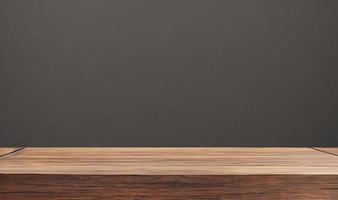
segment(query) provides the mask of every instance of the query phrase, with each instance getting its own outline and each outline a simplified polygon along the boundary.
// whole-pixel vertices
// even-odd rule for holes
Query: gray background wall
[[[0,146],[314,146],[338,146],[338,1],[332,0],[119,0],[1,0],[0,8]]]

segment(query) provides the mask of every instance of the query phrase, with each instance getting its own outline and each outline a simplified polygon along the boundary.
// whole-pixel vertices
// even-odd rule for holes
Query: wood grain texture
[[[77,175],[0,175],[0,199],[13,200],[24,200],[28,199],[41,200],[67,200],[71,199],[92,200],[103,199],[124,200],[128,199],[139,200],[147,199],[156,200],[216,200],[225,199],[272,200],[338,200],[338,180],[337,176],[320,175],[262,175],[236,176],[232,175],[228,176],[168,176],[164,175],[138,176],[127,176]]]
[[[79,174],[102,175],[246,175],[261,174],[265,175],[276,174],[333,174],[338,175],[338,157],[308,148],[26,148],[14,154],[0,159],[0,174]]]
[[[338,157],[333,155],[309,148],[26,148],[0,158],[0,199],[13,200],[34,199],[39,200],[45,199],[56,200],[81,199],[85,200],[108,199],[120,200],[129,199],[137,200],[148,199],[152,200],[197,199],[217,200],[224,199],[239,199],[262,200],[266,199],[319,200],[338,200]]]

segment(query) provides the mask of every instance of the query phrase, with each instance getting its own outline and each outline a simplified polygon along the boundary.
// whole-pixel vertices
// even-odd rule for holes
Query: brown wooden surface
[[[267,199],[318,200],[338,200],[338,156],[309,148],[26,148],[0,158],[0,200],[47,199],[51,200],[82,199],[86,200],[109,199],[117,200],[128,199],[139,200],[143,199],[166,200],[205,199],[209,200],[228,199],[238,199],[263,200]]]
[[[338,182],[337,177],[325,175],[277,175],[221,176],[153,176],[118,176],[86,175],[0,175],[0,199],[7,200],[67,200],[71,199],[92,200],[104,199],[121,200],[144,200],[148,199],[157,200],[216,200],[225,199],[262,200],[338,200]]]
[[[0,159],[0,174],[79,174],[102,175],[246,175],[261,174],[265,175],[276,174],[333,174],[338,175],[338,157],[308,148],[26,148]]]

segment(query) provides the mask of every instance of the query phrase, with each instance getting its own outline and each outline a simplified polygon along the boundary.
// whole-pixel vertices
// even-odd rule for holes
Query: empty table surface
[[[302,148],[25,148],[0,158],[0,174],[82,174],[105,175],[251,175],[264,174],[262,175],[275,174],[331,174],[338,175],[338,156],[325,152],[325,149]],[[6,153],[9,149],[1,149],[1,151]],[[336,148],[331,148],[327,151],[334,151]]]
[[[335,153],[337,148],[24,148],[22,149],[1,149],[0,166],[0,199],[13,200],[24,200],[29,199],[42,200],[46,199],[53,200],[78,199],[85,200],[108,199],[120,200],[131,199],[178,200],[200,199],[221,200],[219,199],[282,200],[288,199],[297,200],[338,200],[338,157]]]

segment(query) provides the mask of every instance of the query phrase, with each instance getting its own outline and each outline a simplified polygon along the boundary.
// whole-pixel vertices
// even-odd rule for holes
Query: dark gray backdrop
[[[338,146],[338,0],[118,0],[0,0],[0,146],[303,146],[318,145]]]

